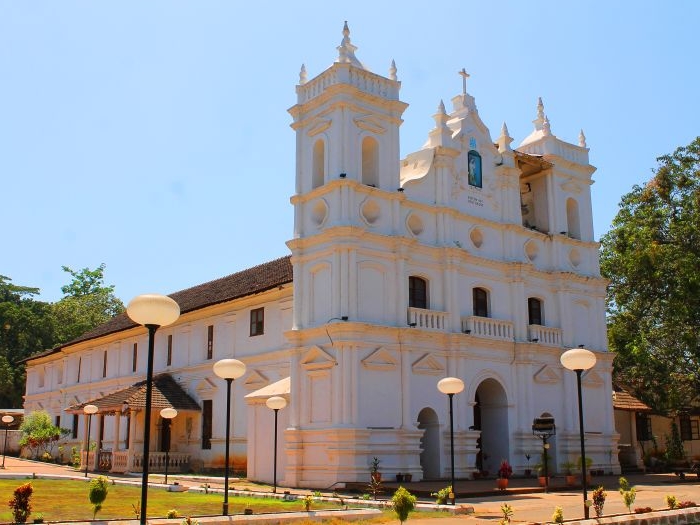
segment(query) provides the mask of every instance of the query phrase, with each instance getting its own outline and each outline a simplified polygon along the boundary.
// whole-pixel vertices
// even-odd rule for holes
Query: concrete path
[[[581,488],[564,488],[562,479],[554,478],[550,492],[544,493],[538,488],[536,479],[512,478],[508,490],[502,492],[495,489],[495,480],[483,480],[457,481],[458,506],[473,507],[473,514],[436,519],[421,518],[419,513],[412,514],[407,524],[420,525],[469,525],[480,523],[496,524],[501,516],[501,505],[507,503],[514,509],[513,522],[543,523],[549,522],[556,507],[561,506],[566,520],[583,518],[583,501]],[[689,500],[700,503],[700,481],[695,475],[682,480],[671,474],[628,475],[629,484],[637,487],[637,498],[631,509],[639,507],[651,507],[657,510],[666,508],[665,496],[672,493],[679,502]],[[0,477],[50,476],[83,478],[84,474],[69,467],[8,457],[5,461],[5,469],[0,471]],[[618,491],[618,476],[603,476],[594,478],[592,486],[604,485],[608,494],[604,510],[606,515],[627,513],[626,508]],[[223,489],[223,477],[213,476],[183,476],[176,474],[168,477],[170,482],[177,480],[196,489],[203,483],[209,483],[212,489]],[[402,484],[410,490],[424,495],[448,485],[447,481],[434,481]],[[234,479],[230,482],[234,488],[263,492],[271,492],[270,486]],[[140,476],[110,475],[110,478],[140,484]],[[382,499],[389,498],[398,484],[386,482]],[[150,484],[162,484],[163,474],[154,474],[149,477]],[[299,494],[309,494],[309,489],[287,489],[278,486],[278,493],[287,490]],[[434,499],[427,496],[419,496],[420,501],[434,504]],[[325,495],[330,495],[332,491],[320,490]],[[593,508],[590,516],[594,516]],[[90,477],[97,474],[89,473]]]

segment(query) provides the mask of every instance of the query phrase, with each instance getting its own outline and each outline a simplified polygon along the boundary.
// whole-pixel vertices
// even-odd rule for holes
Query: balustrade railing
[[[466,316],[461,319],[462,332],[469,333],[474,336],[502,340],[513,340],[514,334],[513,323],[510,321],[477,316]]]
[[[449,316],[447,312],[438,311],[412,307],[408,307],[408,322],[409,326],[414,326],[418,328],[445,331],[448,329],[448,320]]]
[[[528,327],[529,341],[536,341],[540,344],[555,346],[561,346],[562,337],[561,336],[561,329],[559,328],[548,327],[539,325],[529,325]]]

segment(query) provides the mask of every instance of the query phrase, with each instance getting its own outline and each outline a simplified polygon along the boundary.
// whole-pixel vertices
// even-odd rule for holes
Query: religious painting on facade
[[[469,185],[481,188],[482,186],[482,168],[481,157],[479,153],[471,149],[468,153],[468,181]]]

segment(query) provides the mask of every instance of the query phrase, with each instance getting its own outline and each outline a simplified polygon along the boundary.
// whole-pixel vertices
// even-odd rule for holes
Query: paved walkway
[[[473,514],[436,519],[421,518],[419,514],[413,514],[408,523],[415,525],[471,525],[481,523],[494,525],[501,516],[500,506],[507,502],[514,510],[513,522],[549,523],[556,506],[562,506],[565,520],[583,518],[583,501],[581,488],[564,488],[562,478],[553,478],[551,490],[546,494],[538,487],[536,479],[512,478],[508,490],[502,492],[495,489],[495,480],[484,480],[456,481],[458,496],[457,505],[474,508]],[[648,506],[658,510],[666,507],[665,496],[672,493],[679,502],[690,500],[700,503],[700,479],[694,476],[682,480],[671,474],[628,475],[629,483],[637,487],[637,496],[632,508]],[[69,467],[8,457],[5,461],[5,469],[0,471],[0,477],[49,476],[83,477],[82,473]],[[592,487],[602,484],[608,492],[605,508],[605,515],[627,513],[618,488],[618,476],[602,476],[593,478]],[[175,474],[168,477],[170,482],[177,480],[194,488],[208,482],[214,489],[223,487],[223,477],[209,476],[188,476]],[[447,481],[404,483],[409,490],[423,495],[448,485]],[[230,484],[237,489],[266,492],[272,491],[270,486],[233,479]],[[140,476],[109,475],[109,477],[140,484]],[[386,482],[383,498],[389,497],[398,484]],[[162,473],[149,476],[150,483],[157,484],[163,481]],[[309,494],[307,489],[286,489],[278,486],[278,492],[289,490],[293,493]],[[433,503],[435,499],[420,495],[419,501]],[[330,496],[331,491],[322,491]]]

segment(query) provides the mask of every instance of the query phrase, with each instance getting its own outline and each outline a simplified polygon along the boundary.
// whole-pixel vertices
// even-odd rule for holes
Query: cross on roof
[[[463,80],[463,93],[465,96],[467,92],[466,89],[467,78],[471,76],[467,73],[465,68],[461,68],[463,69],[457,73],[461,76],[462,76]]]

